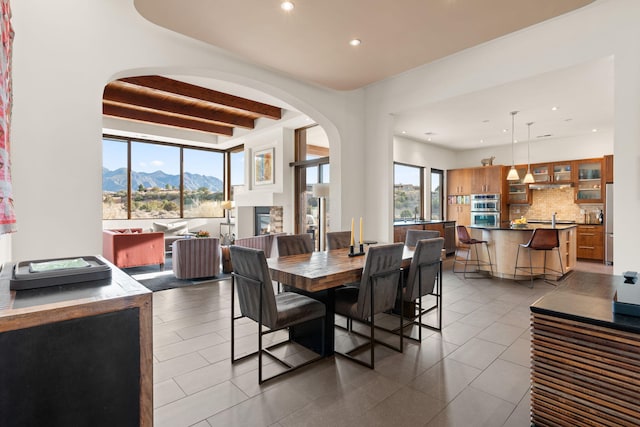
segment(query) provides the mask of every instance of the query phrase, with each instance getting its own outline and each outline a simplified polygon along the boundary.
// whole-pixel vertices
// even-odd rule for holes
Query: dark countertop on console
[[[530,306],[531,312],[545,314],[626,331],[634,333],[640,333],[640,317],[622,315],[613,313],[612,302],[616,289],[624,283],[624,278],[620,276],[574,271],[555,290],[541,298]]]

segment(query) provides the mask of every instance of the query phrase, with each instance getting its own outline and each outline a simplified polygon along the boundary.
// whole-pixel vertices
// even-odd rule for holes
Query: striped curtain
[[[11,13],[9,0],[0,0],[2,16],[0,18],[0,27],[2,46],[0,54],[0,234],[16,232],[16,220],[14,212],[10,160],[10,127],[12,103],[12,89],[11,66],[12,46],[14,34],[11,24]]]

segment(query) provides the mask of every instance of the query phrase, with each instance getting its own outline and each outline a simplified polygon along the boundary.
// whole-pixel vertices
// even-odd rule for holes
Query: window
[[[184,206],[184,217],[221,217],[225,215],[220,203],[224,198],[224,191],[223,176],[224,154],[220,152],[183,148]]]
[[[431,208],[430,210],[431,214],[431,220],[444,220],[442,208],[444,197],[443,188],[444,178],[444,174],[443,170],[435,169],[431,169],[431,200],[430,198]]]
[[[128,219],[128,145],[119,140],[107,139],[103,139],[103,219]]]
[[[224,165],[226,153],[221,151],[195,148],[179,145],[104,136],[103,141],[103,219],[223,217],[224,213],[220,206],[220,201],[224,199],[225,180],[225,170]]]
[[[424,217],[423,214],[423,172],[424,168],[416,166],[394,163],[394,220],[398,220],[419,219]]]
[[[230,157],[230,190],[229,199],[234,201],[235,188],[245,185],[245,154],[243,148],[238,151],[232,151],[229,153]]]

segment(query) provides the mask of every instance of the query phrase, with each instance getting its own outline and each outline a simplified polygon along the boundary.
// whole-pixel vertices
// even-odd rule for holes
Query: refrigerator
[[[605,192],[606,196],[605,203],[605,262],[608,266],[613,264],[613,239],[614,235],[613,216],[613,184],[606,184]]]

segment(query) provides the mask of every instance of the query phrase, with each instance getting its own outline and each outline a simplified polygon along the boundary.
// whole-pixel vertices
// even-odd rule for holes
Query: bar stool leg
[[[533,288],[533,275],[534,277],[533,271],[533,267],[531,254],[532,250],[529,248],[528,247],[529,257],[530,276],[530,288]]]

